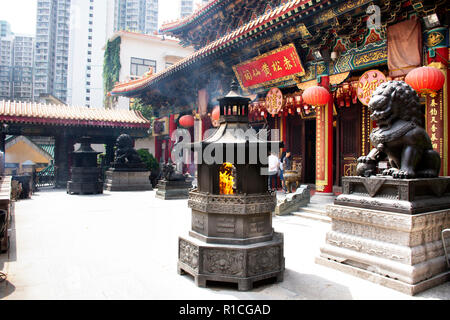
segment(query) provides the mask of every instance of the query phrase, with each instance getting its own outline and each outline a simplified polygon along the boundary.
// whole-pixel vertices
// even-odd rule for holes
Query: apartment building
[[[152,34],[158,31],[158,0],[115,0],[115,6],[114,31],[120,31],[120,30],[139,33]]]
[[[34,64],[35,68],[34,79],[34,99],[38,99],[40,94],[51,94],[63,102],[67,102],[67,88],[68,56],[71,0],[37,0],[37,13],[36,28],[35,51],[35,59]]]

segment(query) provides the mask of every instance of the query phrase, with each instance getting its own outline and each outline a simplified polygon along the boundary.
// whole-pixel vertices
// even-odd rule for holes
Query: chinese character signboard
[[[244,62],[232,67],[242,88],[249,89],[257,88],[290,79],[295,75],[301,76],[305,74],[304,68],[301,63],[295,47],[292,43]]]
[[[362,75],[359,80],[358,84],[357,95],[360,102],[365,105],[368,105],[373,92],[381,83],[386,82],[386,78],[383,73],[377,70],[369,70]]]
[[[430,137],[433,149],[439,153],[442,161],[444,158],[444,114],[443,99],[443,95],[442,90],[434,97],[427,95],[426,122],[426,128],[427,132]],[[441,164],[441,174],[443,174],[443,167]]]

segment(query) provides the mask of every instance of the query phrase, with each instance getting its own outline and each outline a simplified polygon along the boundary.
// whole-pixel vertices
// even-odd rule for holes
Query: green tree
[[[118,37],[111,41],[108,40],[105,51],[104,58],[103,72],[104,92],[104,108],[112,108],[113,106],[114,98],[107,94],[113,89],[115,83],[119,81],[120,69],[121,69],[120,56],[120,49],[121,39],[122,38]]]
[[[155,172],[159,169],[159,164],[154,156],[146,149],[139,149],[137,151],[142,160],[146,165],[148,170]]]

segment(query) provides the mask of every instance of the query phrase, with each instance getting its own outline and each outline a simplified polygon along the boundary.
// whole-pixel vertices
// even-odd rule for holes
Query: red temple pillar
[[[172,140],[172,136],[173,132],[177,129],[177,126],[175,122],[175,115],[173,114],[172,113],[169,117],[169,138],[166,145],[166,149],[165,160],[168,161],[169,157],[170,159],[172,149],[175,142],[173,141]]]
[[[316,192],[323,193],[333,193],[333,98],[330,93],[329,103],[323,106],[316,106]],[[330,91],[329,82],[329,76],[322,76],[321,79],[320,85]]]
[[[158,162],[158,164],[161,160],[162,153],[161,150],[162,150],[160,138],[157,136],[155,136],[155,157]]]
[[[434,150],[440,154],[441,160],[441,168],[440,175],[445,176],[450,175],[450,166],[449,155],[450,143],[449,139],[450,135],[450,121],[449,98],[449,93],[450,87],[448,81],[449,77],[448,62],[449,53],[448,44],[448,28],[436,28],[426,32],[426,42],[428,47],[427,54],[427,65],[440,69],[443,73],[445,77],[445,82],[443,88],[437,92],[436,96],[427,95],[426,102],[425,128],[430,137]]]

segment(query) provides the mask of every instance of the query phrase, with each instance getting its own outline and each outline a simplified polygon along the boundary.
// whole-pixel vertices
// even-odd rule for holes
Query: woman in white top
[[[268,159],[268,172],[269,176],[268,180],[269,184],[269,190],[277,190],[277,175],[279,167],[279,160],[277,156],[272,152],[269,156]],[[275,185],[274,189],[273,188]]]

